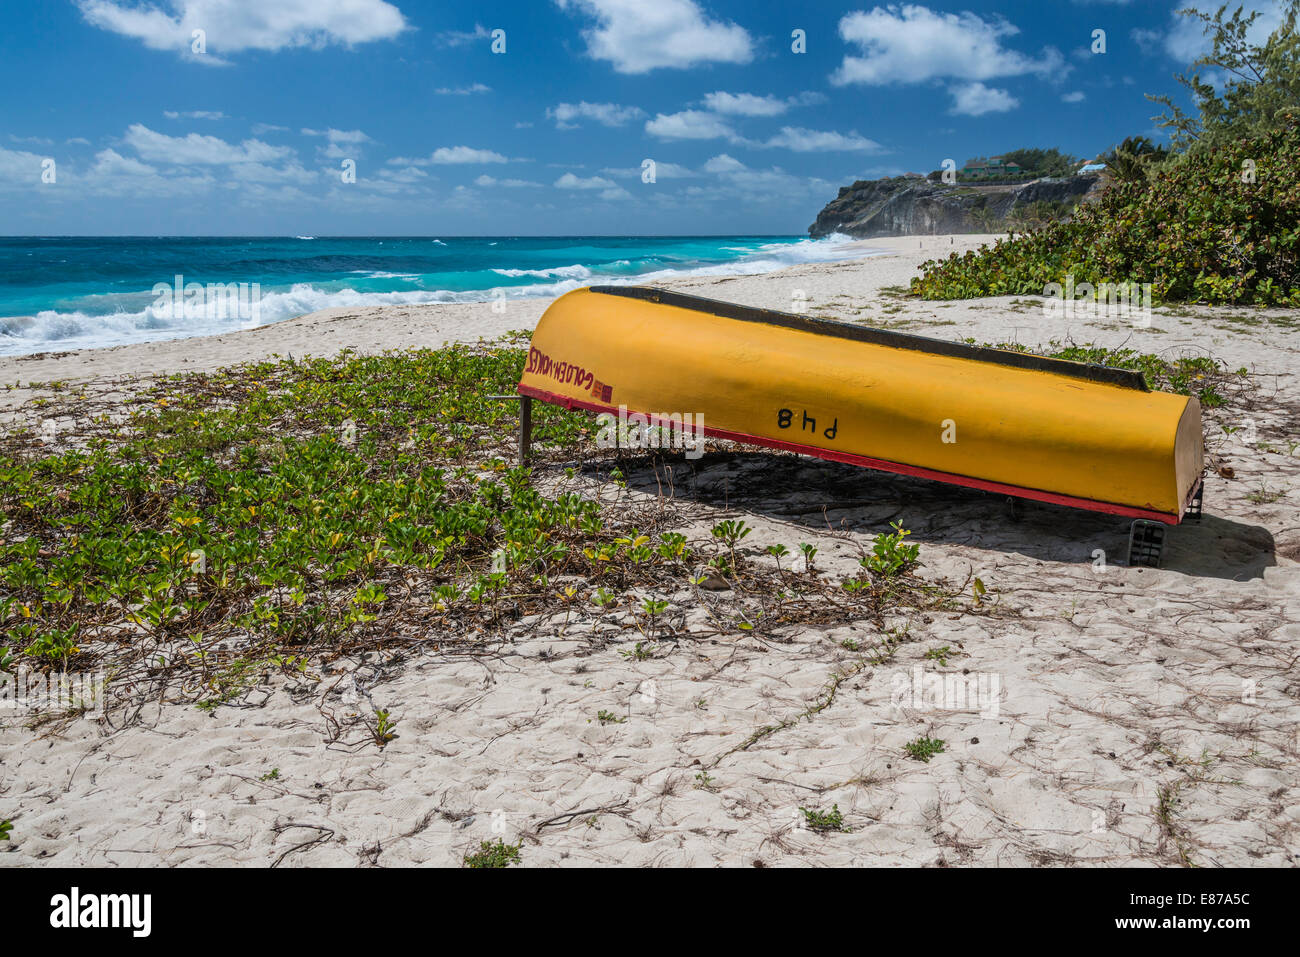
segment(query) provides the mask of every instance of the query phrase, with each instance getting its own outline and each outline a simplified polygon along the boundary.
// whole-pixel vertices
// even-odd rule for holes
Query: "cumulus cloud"
[[[442,45],[452,47],[459,47],[476,41],[485,40],[490,37],[490,32],[480,24],[475,24],[473,30],[467,31],[445,31],[437,34],[437,41]]]
[[[503,163],[510,162],[507,157],[494,151],[463,146],[439,147],[430,156],[423,158],[394,157],[387,161],[390,166],[416,166]]]
[[[765,145],[776,148],[784,148],[799,152],[849,151],[882,152],[884,148],[877,142],[858,135],[855,131],[845,134],[833,131],[822,131],[786,126],[779,133],[768,140]]]
[[[658,68],[687,68],[706,63],[749,63],[754,57],[754,44],[748,32],[742,26],[710,19],[694,0],[555,0],[561,9],[583,13],[596,20],[596,25],[583,31],[591,57],[611,62],[617,72],[629,74],[642,74]]]
[[[293,153],[289,148],[273,146],[257,139],[247,139],[237,146],[217,137],[192,133],[182,137],[174,137],[154,131],[141,124],[133,124],[128,128],[124,139],[144,160],[179,165],[226,165],[238,163],[263,163],[282,159]]]
[[[467,146],[440,147],[431,154],[430,161],[435,164],[448,164],[503,163],[508,162],[507,158],[502,154],[489,150],[472,148]]]
[[[356,159],[363,143],[371,142],[371,138],[360,130],[339,130],[332,128],[321,130],[302,128],[301,133],[306,136],[327,138],[327,145],[318,149],[318,156],[331,160]]]
[[[1186,7],[1213,14],[1219,4],[1202,2],[1176,5],[1167,28],[1163,31],[1136,29],[1132,34],[1134,40],[1145,49],[1159,46],[1170,58],[1183,64],[1190,64],[1210,50],[1211,42],[1205,34],[1202,21],[1198,18],[1178,15],[1178,9]],[[1245,12],[1259,14],[1247,34],[1247,41],[1260,44],[1282,24],[1282,4],[1272,0],[1234,0],[1229,6],[1229,14],[1238,6],[1243,7]]]
[[[798,176],[775,166],[765,170],[751,168],[725,153],[711,158],[703,166],[704,171],[717,177],[717,185],[708,187],[689,187],[686,194],[703,198],[744,199],[759,193],[769,197],[781,196],[794,198],[825,193],[832,185],[820,178]]]
[[[695,110],[687,110],[672,114],[659,114],[645,123],[645,131],[658,138],[671,140],[690,139],[735,138],[735,133],[729,125],[713,113]]]
[[[481,187],[529,188],[542,186],[541,183],[519,179],[498,179],[484,173],[475,179],[475,184]]]
[[[571,172],[567,172],[555,181],[554,186],[558,188],[576,190],[610,189],[617,188],[614,182],[604,177],[596,176],[585,178],[579,177]]]
[[[25,151],[8,150],[0,146],[0,190],[23,190],[41,185],[42,163],[45,157]]]
[[[161,5],[133,0],[76,0],[85,20],[96,27],[141,41],[149,48],[190,54],[193,31],[203,30],[208,49],[223,54],[249,50],[275,51],[297,47],[319,49],[334,43],[347,46],[394,37],[408,27],[399,9],[385,0],[180,0],[161,0]]]
[[[667,179],[690,178],[698,177],[698,173],[689,168],[675,163],[655,161],[656,179]],[[610,176],[640,178],[644,172],[641,167],[624,167],[622,168],[602,168],[600,172]]]
[[[590,120],[608,127],[618,127],[645,115],[644,111],[638,107],[621,105],[612,103],[591,103],[584,101],[576,104],[561,103],[547,110],[546,116],[555,120],[557,129],[572,129],[578,126],[577,120]]]
[[[1045,48],[1037,59],[1005,47],[1002,41],[1019,33],[1019,29],[1004,19],[985,20],[972,12],[940,13],[920,5],[909,4],[850,13],[840,20],[839,33],[843,40],[858,47],[861,54],[846,56],[830,78],[835,85],[858,84],[876,85],[919,83],[945,77],[976,81],[1008,76],[1061,74],[1065,69],[1063,55],[1052,47]]]
[[[990,113],[1011,111],[1019,106],[1019,101],[1003,89],[990,88],[979,81],[962,86],[950,88],[954,103],[950,112],[957,115],[979,116]]]
[[[818,92],[808,91],[782,99],[769,94],[763,96],[747,93],[733,93],[718,91],[705,95],[703,105],[712,112],[727,115],[759,117],[769,117],[783,114],[793,107],[814,105],[826,101],[825,95]]]

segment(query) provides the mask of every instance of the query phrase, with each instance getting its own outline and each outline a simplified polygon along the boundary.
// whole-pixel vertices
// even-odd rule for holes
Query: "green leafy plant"
[[[498,838],[492,841],[481,841],[479,850],[465,855],[463,859],[464,866],[471,868],[504,868],[521,863],[522,840],[513,844],[506,844],[502,839]]]
[[[948,662],[948,658],[954,654],[949,646],[945,645],[927,650],[924,654],[923,658],[936,661],[942,666],[946,667]]]
[[[806,826],[813,831],[822,832],[851,832],[852,828],[846,825],[836,803],[830,811],[821,811],[800,807],[800,811],[804,816]]]
[[[627,719],[605,709],[600,709],[597,714],[597,721],[602,725],[625,723]]]
[[[721,541],[727,549],[730,560],[730,566],[733,570],[737,566],[736,547],[740,541],[749,535],[752,531],[744,521],[727,519],[712,527],[712,535]]]
[[[818,549],[812,545],[807,543],[800,543],[798,547],[804,559],[806,571],[811,573],[813,569],[813,565],[815,557],[818,553]]]
[[[376,743],[381,749],[397,737],[396,731],[397,721],[391,717],[390,711],[383,709],[376,709],[371,727],[372,735]]]
[[[642,601],[641,610],[648,622],[644,633],[649,637],[653,638],[656,628],[656,622],[658,618],[669,606],[668,601],[647,598]]]
[[[765,550],[767,554],[772,556],[775,560],[779,572],[781,569],[781,559],[789,555],[789,551],[787,547],[781,544],[767,546]]]
[[[953,299],[992,296],[1044,295],[1050,283],[1092,284],[1151,283],[1153,303],[1181,301],[1290,307],[1300,306],[1300,188],[1292,171],[1300,167],[1300,105],[1293,101],[1249,139],[1229,140],[1174,156],[1149,170],[1150,176],[1115,180],[1097,202],[1081,204],[1069,222],[1053,224],[966,253],[924,263],[922,276],[912,279],[911,292],[928,299]]]
[[[860,564],[870,572],[887,578],[895,576],[911,568],[917,561],[919,554],[919,545],[904,542],[911,532],[901,527],[901,523],[895,522],[890,525],[895,530],[890,533],[881,533],[874,537],[871,554],[861,559]]]
[[[945,751],[945,741],[923,736],[905,745],[904,749],[910,757],[927,764],[933,756]]]

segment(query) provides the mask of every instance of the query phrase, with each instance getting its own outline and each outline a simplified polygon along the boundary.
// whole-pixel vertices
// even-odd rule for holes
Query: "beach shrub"
[[[871,553],[860,560],[860,564],[869,571],[886,578],[895,576],[915,565],[919,555],[919,546],[913,543],[906,543],[904,539],[912,533],[895,522],[890,524],[894,532],[878,534],[873,541]]]
[[[800,807],[799,811],[804,815],[804,822],[809,829],[818,832],[842,832],[847,833],[852,831],[852,827],[846,825],[836,803],[830,811],[821,811]]]
[[[502,868],[521,863],[521,854],[522,840],[513,844],[506,844],[499,838],[493,841],[481,841],[479,850],[465,855],[463,859],[464,866],[474,869],[485,868]]]
[[[927,764],[933,756],[945,752],[945,741],[923,736],[905,745],[904,749],[910,757]]]
[[[922,264],[923,275],[912,280],[911,291],[928,300],[1042,294],[1049,283],[1077,283],[1151,283],[1153,300],[1300,307],[1300,134],[1300,111],[1286,114],[1277,127],[1251,141],[1217,145],[1178,156],[1152,170],[1151,176],[1113,182],[1097,203],[1080,205],[1073,220],[997,241],[994,245]]]

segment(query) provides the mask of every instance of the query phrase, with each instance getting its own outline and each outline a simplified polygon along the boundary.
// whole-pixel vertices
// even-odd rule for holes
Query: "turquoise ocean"
[[[796,236],[538,237],[294,237],[0,237],[0,356],[95,347],[214,334],[280,321],[324,308],[401,304],[488,301],[496,298],[547,297],[589,284],[648,283],[685,275],[742,275],[763,273],[803,263],[833,261],[863,254],[843,235],[814,240]],[[197,285],[239,291],[186,302],[176,291]]]

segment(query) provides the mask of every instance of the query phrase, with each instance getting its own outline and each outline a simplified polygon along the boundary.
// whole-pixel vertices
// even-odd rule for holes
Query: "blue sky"
[[[419,0],[5,0],[0,12],[0,234],[368,235],[716,234],[801,233],[843,184],[1027,146],[1056,147],[1089,158],[1130,134],[1153,134],[1155,108],[1142,94],[1177,92],[1173,77],[1199,52],[1199,32],[1173,15],[1188,0],[974,0],[891,5],[819,2],[757,4],[740,0],[487,0],[471,4]],[[1094,30],[1105,30],[1106,52],[1092,52]],[[655,183],[642,182],[643,161],[655,161]],[[793,52],[794,30],[803,31],[806,52]],[[504,52],[494,52],[494,31],[504,31]],[[1253,0],[1275,18],[1273,0]]]

